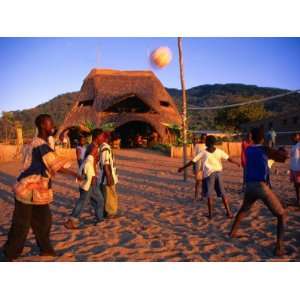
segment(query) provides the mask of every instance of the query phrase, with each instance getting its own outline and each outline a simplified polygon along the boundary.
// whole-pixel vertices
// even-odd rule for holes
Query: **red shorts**
[[[290,178],[291,182],[297,183],[300,184],[300,171],[296,171],[290,170]]]

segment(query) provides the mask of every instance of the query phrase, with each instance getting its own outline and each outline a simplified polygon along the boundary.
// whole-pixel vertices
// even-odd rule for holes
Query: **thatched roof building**
[[[181,119],[176,105],[171,97],[153,72],[149,71],[121,71],[101,69],[93,69],[85,79],[82,86],[77,100],[70,112],[67,115],[59,131],[88,122],[93,122],[98,128],[107,123],[113,123],[120,135],[133,134],[137,132],[140,134],[150,134],[150,131],[157,133],[161,141],[167,141],[170,136],[167,124],[172,124],[181,125]]]

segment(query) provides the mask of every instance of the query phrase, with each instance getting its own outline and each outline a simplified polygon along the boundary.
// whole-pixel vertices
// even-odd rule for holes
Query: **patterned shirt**
[[[60,157],[52,150],[46,141],[36,136],[32,141],[30,145],[28,145],[25,153],[26,157],[23,158],[24,165],[23,166],[23,170],[17,179],[17,182],[14,187],[14,193],[17,200],[26,204],[38,205],[47,204],[53,201],[53,193],[51,187],[51,178],[58,170],[67,165],[68,161],[66,158]]]

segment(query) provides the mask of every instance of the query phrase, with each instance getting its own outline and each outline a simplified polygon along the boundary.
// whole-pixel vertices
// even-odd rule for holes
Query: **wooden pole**
[[[180,76],[182,92],[182,128],[183,148],[183,164],[185,165],[187,162],[187,107],[186,94],[186,90],[184,76],[184,69],[182,45],[182,37],[178,37],[178,46],[179,56]],[[184,181],[187,181],[187,169],[184,169],[183,177]]]

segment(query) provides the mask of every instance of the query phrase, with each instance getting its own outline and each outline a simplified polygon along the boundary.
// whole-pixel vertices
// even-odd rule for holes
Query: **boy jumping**
[[[251,130],[252,135],[253,145],[249,146],[246,152],[246,186],[243,203],[237,215],[230,233],[230,237],[237,237],[237,229],[240,223],[249,211],[254,203],[260,198],[269,209],[273,215],[277,217],[277,241],[275,253],[277,256],[283,255],[284,251],[283,246],[283,237],[286,220],[286,213],[284,208],[279,199],[270,188],[267,183],[269,173],[268,158],[278,162],[284,162],[287,158],[287,153],[284,149],[280,150],[276,150],[262,145],[264,141],[264,133],[262,128],[255,128]]]

